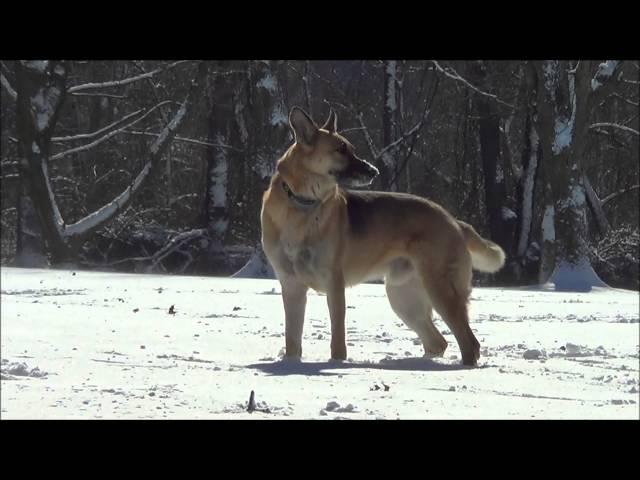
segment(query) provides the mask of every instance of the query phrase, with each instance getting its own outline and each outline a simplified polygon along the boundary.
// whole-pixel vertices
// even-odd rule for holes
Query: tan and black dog
[[[263,248],[281,284],[285,315],[286,357],[300,357],[307,290],[311,288],[326,293],[331,322],[331,359],[346,359],[345,318],[345,288],[372,279],[384,277],[387,296],[394,312],[419,335],[427,356],[442,356],[448,343],[432,322],[432,307],[440,314],[458,342],[464,365],[475,365],[480,355],[478,342],[469,325],[467,305],[471,289],[472,268],[493,273],[503,267],[505,254],[497,244],[483,238],[469,225],[456,219],[439,205],[426,199],[409,194],[348,190],[344,188],[368,186],[379,172],[374,166],[355,155],[353,145],[337,132],[337,117],[332,111],[324,126],[319,128],[301,108],[293,107],[288,119],[295,135],[295,142],[277,162],[277,171],[264,195],[261,215]]]

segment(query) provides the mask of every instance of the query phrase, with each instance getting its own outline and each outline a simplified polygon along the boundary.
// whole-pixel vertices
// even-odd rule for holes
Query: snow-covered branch
[[[197,139],[185,138],[186,137],[175,136],[173,141],[178,141],[186,143],[190,143],[198,145],[207,146],[232,150],[242,152],[243,150],[233,146],[220,143],[213,143]],[[133,131],[127,130],[122,133],[130,135],[145,136],[157,137],[161,134],[159,133],[140,131]]]
[[[55,143],[69,142],[73,141],[86,139],[90,139],[103,134],[116,127],[120,125],[124,122],[137,115],[144,111],[140,109],[125,116],[112,123],[111,124],[91,133],[62,137],[52,137],[51,141]]]
[[[515,110],[515,106],[504,101],[498,98],[496,95],[485,92],[473,85],[457,73],[452,67],[448,67],[444,68],[435,60],[431,60],[437,70],[442,73],[449,78],[462,83],[477,93],[487,97],[491,98],[497,102],[510,108]]]
[[[141,116],[116,130],[110,132],[94,141],[87,144],[64,151],[52,156],[50,160],[54,161],[69,155],[89,150],[109,139],[113,137],[127,128],[141,121],[156,109],[163,105],[172,102],[166,101],[158,104],[151,108]]]
[[[601,204],[603,205],[623,194],[640,188],[640,185],[635,184],[631,186],[612,193],[608,195],[601,200]]]
[[[205,62],[201,62],[196,76],[193,80],[187,96],[178,111],[170,122],[163,130],[150,148],[149,155],[145,165],[131,184],[120,194],[114,200],[88,215],[73,224],[67,226],[61,231],[63,238],[70,240],[74,238],[78,241],[82,240],[125,208],[148,176],[153,166],[155,166],[173,138],[177,129],[183,121],[188,107],[192,102],[196,92],[202,84],[207,70]]]
[[[98,97],[102,97],[118,99],[125,99],[128,97],[125,95],[118,95],[99,92],[87,93],[80,92],[76,92],[71,94],[73,96],[81,96]]]
[[[614,123],[602,122],[600,123],[595,123],[589,126],[589,129],[595,129],[603,127],[606,127],[619,129],[628,133],[631,133],[637,136],[640,136],[640,132],[630,127]]]
[[[621,62],[616,60],[608,60],[600,64],[594,76],[591,81],[591,88],[593,92],[597,91],[601,86],[613,76],[616,70],[621,64]]]
[[[163,72],[173,68],[181,64],[188,62],[188,60],[181,60],[159,68],[149,72],[119,80],[99,83],[88,83],[74,86],[67,89],[68,93],[73,93],[86,90],[102,88],[106,88],[122,86],[147,78],[149,78],[161,72]]]
[[[17,94],[15,90],[13,89],[8,80],[4,75],[4,74],[0,73],[0,82],[10,97],[15,101],[17,100]]]
[[[591,184],[587,175],[583,174],[583,182],[587,199],[590,205],[596,221],[599,230],[601,234],[605,234],[609,230],[610,226],[602,207],[602,203]]]

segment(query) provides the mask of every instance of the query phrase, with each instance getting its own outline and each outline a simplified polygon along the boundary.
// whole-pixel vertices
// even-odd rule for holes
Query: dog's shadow
[[[324,376],[332,376],[348,374],[345,370],[358,369],[413,371],[448,371],[474,369],[479,367],[471,367],[460,364],[443,364],[428,358],[404,358],[400,359],[386,359],[379,362],[354,362],[346,361],[306,362],[302,361],[282,360],[265,363],[256,363],[245,366],[260,371],[268,375],[285,376],[289,375]]]

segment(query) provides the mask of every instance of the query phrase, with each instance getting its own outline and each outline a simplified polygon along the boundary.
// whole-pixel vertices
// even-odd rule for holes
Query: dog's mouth
[[[339,186],[346,187],[365,187],[370,185],[373,181],[375,177],[358,176],[352,177],[348,177],[339,175],[335,178]]]
[[[339,186],[348,187],[365,187],[370,185],[379,173],[377,168],[365,161],[360,161],[358,162],[352,162],[347,169],[341,171],[339,170],[330,170],[328,173],[334,177]]]

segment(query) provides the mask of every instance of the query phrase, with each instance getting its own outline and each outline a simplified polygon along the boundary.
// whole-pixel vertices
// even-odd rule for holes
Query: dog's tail
[[[464,222],[457,220],[460,226],[464,235],[467,247],[471,255],[473,269],[485,272],[493,273],[501,269],[505,262],[505,253],[501,247],[492,241],[482,238],[475,230],[472,226]]]

